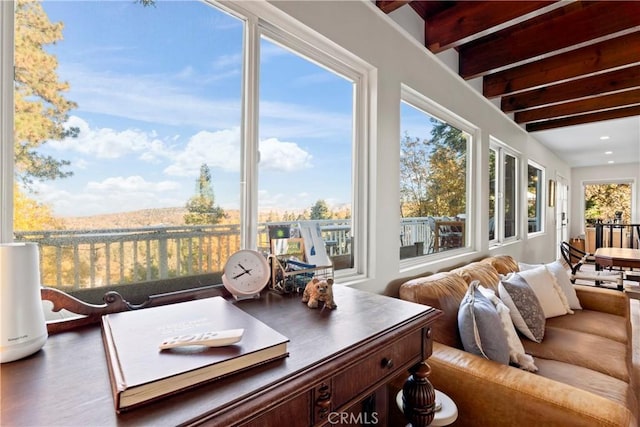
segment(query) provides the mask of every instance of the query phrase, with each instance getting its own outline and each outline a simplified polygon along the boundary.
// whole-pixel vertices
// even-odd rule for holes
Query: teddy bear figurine
[[[305,287],[302,298],[302,302],[307,304],[309,308],[317,308],[320,302],[324,302],[324,306],[331,310],[338,306],[334,303],[332,287],[334,282],[332,278],[329,278],[325,280],[321,280],[317,278],[313,278]]]

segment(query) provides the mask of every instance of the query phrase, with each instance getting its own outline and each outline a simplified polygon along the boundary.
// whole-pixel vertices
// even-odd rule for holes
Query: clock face
[[[270,274],[269,264],[266,259],[261,253],[251,250],[240,250],[229,257],[225,265],[222,278],[224,286],[234,295],[240,295],[244,296],[256,294],[262,290],[268,282]]]

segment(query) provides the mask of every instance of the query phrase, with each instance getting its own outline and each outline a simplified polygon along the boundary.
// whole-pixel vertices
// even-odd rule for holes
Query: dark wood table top
[[[603,266],[614,266],[627,267],[640,268],[640,249],[622,248],[597,248],[594,254],[596,263]]]
[[[210,416],[223,418],[233,411],[258,411],[267,399],[281,398],[283,393],[294,393],[311,381],[319,381],[322,367],[333,364],[342,354],[369,351],[391,332],[395,334],[430,323],[442,313],[433,308],[343,286],[334,286],[337,310],[309,309],[297,295],[283,295],[267,292],[258,300],[236,301],[237,306],[269,325],[290,339],[289,348],[290,356],[285,359],[252,369],[209,383],[119,415],[115,413],[107,367],[99,326],[86,326],[67,332],[50,335],[42,350],[24,359],[0,365],[0,377],[2,400],[0,424],[22,426],[174,425],[188,424]]]

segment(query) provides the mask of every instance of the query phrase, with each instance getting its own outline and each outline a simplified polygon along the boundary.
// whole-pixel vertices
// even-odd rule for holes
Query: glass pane
[[[542,182],[542,170],[530,164],[528,166],[528,188],[527,192],[528,220],[528,231],[529,233],[542,231],[542,203],[543,199]]]
[[[517,159],[509,154],[505,154],[504,167],[504,210],[505,214],[504,235],[505,238],[513,237],[517,235],[516,208],[517,210],[517,172],[516,168],[517,164]]]
[[[629,224],[631,221],[631,186],[628,184],[609,183],[607,184],[591,184],[585,185],[585,219],[588,226],[593,226],[596,222],[609,223],[620,223]]]
[[[16,182],[15,233],[17,239],[41,243],[43,285],[72,290],[144,282],[185,276],[217,274],[230,254],[239,248],[239,185],[243,22],[201,2],[156,2],[155,7],[143,7],[139,2],[91,2],[46,1],[39,10],[38,3],[16,3],[16,166],[19,177]],[[33,49],[26,42],[34,29],[42,35]],[[44,36],[46,21],[61,23]],[[47,114],[53,98],[57,114]],[[44,21],[35,18],[40,13]]]
[[[467,189],[466,175],[467,149],[470,136],[462,131],[406,103],[401,103],[401,127],[402,131],[400,151],[400,202],[401,222],[400,226],[401,258],[409,258],[458,248],[466,246],[465,229]]]
[[[354,86],[352,82],[317,64],[286,49],[264,37],[261,42],[260,79],[260,112],[259,147],[260,151],[258,208],[259,216],[259,245],[266,250],[271,249],[267,231],[269,225],[283,225],[295,231],[301,222],[310,227],[320,227],[327,255],[336,270],[353,267],[352,228],[353,120]],[[328,258],[308,246],[301,261],[318,266]]]

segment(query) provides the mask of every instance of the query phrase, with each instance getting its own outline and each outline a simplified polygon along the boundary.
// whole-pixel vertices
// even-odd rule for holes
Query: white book
[[[316,222],[301,222],[299,225],[301,236],[304,241],[305,254],[307,263],[314,265],[317,267],[330,267],[332,263],[326,251],[326,247],[322,237],[320,225]]]

